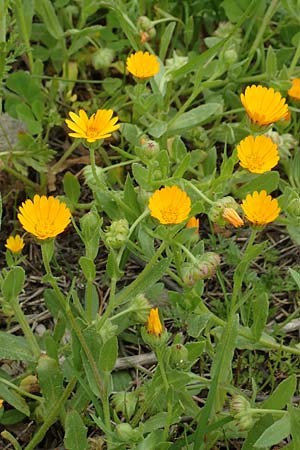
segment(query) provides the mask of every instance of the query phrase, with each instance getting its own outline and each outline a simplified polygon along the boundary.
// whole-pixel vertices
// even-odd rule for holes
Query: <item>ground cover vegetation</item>
[[[1,202],[0,395],[1,448],[21,450],[64,448],[71,450],[100,449],[119,450],[300,449],[299,369],[300,207],[300,150],[299,146],[300,56],[300,0],[195,1],[0,0],[0,114]]]

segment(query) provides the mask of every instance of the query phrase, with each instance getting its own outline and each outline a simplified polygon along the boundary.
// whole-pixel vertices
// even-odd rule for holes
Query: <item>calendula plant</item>
[[[32,450],[62,446],[70,450],[100,449],[117,450],[179,450],[300,448],[299,432],[300,416],[297,400],[299,305],[300,271],[297,256],[300,211],[298,130],[299,98],[299,19],[294,2],[266,1],[237,4],[227,0],[216,6],[209,2],[101,2],[0,0],[0,77],[5,83],[0,92],[4,111],[0,117],[0,133],[7,145],[0,150],[2,169],[2,221],[3,255],[0,275],[1,305],[0,356],[0,420],[3,448]]]

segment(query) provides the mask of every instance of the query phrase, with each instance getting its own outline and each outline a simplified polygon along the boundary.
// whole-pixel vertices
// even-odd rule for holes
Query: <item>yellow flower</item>
[[[250,135],[241,141],[237,147],[237,151],[238,157],[240,161],[240,165],[244,168],[248,169],[251,173],[263,173],[268,171],[275,167],[279,160],[279,156],[277,144],[274,143],[271,138],[263,135],[254,137]]]
[[[4,400],[2,399],[0,399],[0,408],[4,407],[3,406]]]
[[[106,138],[111,136],[112,132],[120,128],[120,124],[115,124],[118,120],[118,115],[112,118],[113,110],[98,109],[96,113],[95,113],[89,118],[84,110],[80,109],[78,115],[73,112],[68,112],[72,120],[66,119],[64,120],[68,126],[73,132],[68,135],[72,137],[86,139],[88,143],[92,143],[97,140]]]
[[[273,221],[278,217],[280,210],[277,199],[273,199],[265,190],[259,192],[255,191],[252,195],[249,193],[243,201],[241,206],[244,212],[247,219],[253,224],[258,226],[262,226],[267,224]]]
[[[157,58],[153,55],[147,52],[138,51],[127,58],[126,63],[127,70],[133,75],[138,78],[144,79],[149,78],[155,75],[159,72],[160,68],[160,64]]]
[[[191,201],[186,193],[176,186],[166,187],[159,190],[156,190],[149,200],[149,207],[151,215],[159,220],[161,224],[178,224],[186,220],[190,212],[191,208]]]
[[[70,222],[71,214],[69,209],[66,204],[51,196],[50,197],[35,195],[33,200],[26,200],[19,209],[18,218],[24,229],[38,238],[38,239],[43,240],[56,237],[58,234],[62,233]]]
[[[236,228],[240,227],[244,225],[244,221],[243,220],[236,211],[232,208],[225,208],[223,211],[223,212],[222,216],[225,221],[232,225]]]
[[[148,316],[147,330],[149,334],[159,337],[162,333],[163,331],[163,327],[159,317],[158,310],[158,308],[152,308],[150,311],[149,318]]]
[[[267,88],[260,85],[254,85],[246,87],[245,94],[240,94],[241,101],[246,110],[248,115],[253,122],[263,126],[268,125],[286,117],[288,110],[288,106],[286,103],[286,99],[281,96],[280,92],[276,92],[273,88]]]
[[[288,91],[288,95],[295,100],[300,100],[300,79],[296,78],[295,77],[292,81],[292,86]]]
[[[190,218],[186,224],[186,228],[196,228],[197,233],[198,232],[200,221],[199,223],[199,219],[198,219],[194,216]]]
[[[15,237],[11,236],[8,237],[6,241],[5,247],[13,253],[17,254],[21,252],[24,247],[25,244],[23,239],[21,238],[19,234],[18,233]]]

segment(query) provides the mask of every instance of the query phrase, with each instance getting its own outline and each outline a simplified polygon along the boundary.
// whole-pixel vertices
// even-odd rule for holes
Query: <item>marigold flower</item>
[[[13,253],[17,254],[21,252],[24,247],[25,244],[23,239],[21,238],[19,234],[18,233],[15,237],[13,236],[9,236],[6,241],[5,247]]]
[[[248,169],[251,173],[263,173],[268,171],[275,167],[279,160],[279,156],[277,144],[273,142],[271,138],[263,135],[254,137],[250,135],[241,141],[237,147],[237,151],[238,157],[240,161],[240,165],[244,168]]]
[[[166,187],[155,191],[153,195],[150,197],[148,206],[150,210],[151,216],[157,218],[161,224],[178,224],[186,220],[190,212],[191,208],[191,201],[186,193],[176,186],[172,186],[170,187]]]
[[[149,334],[159,337],[162,334],[163,330],[163,326],[160,320],[158,312],[158,308],[152,308],[150,311],[149,318],[148,316],[147,330]]]
[[[199,219],[198,219],[194,216],[190,218],[186,224],[186,228],[196,228],[197,232],[199,228]]]
[[[295,100],[300,100],[300,79],[296,78],[295,77],[292,81],[292,86],[288,91],[288,95]]]
[[[275,220],[278,216],[281,209],[279,208],[277,199],[273,199],[265,190],[258,192],[256,191],[252,194],[248,194],[243,201],[241,206],[244,212],[247,219],[253,224],[258,226],[262,226],[267,224]]]
[[[246,110],[247,114],[254,123],[257,123],[262,126],[268,125],[286,117],[288,110],[288,106],[286,103],[286,99],[281,96],[280,92],[275,91],[273,88],[267,88],[260,85],[253,85],[247,87],[244,94],[240,94],[241,101]]]
[[[160,64],[157,57],[147,52],[138,51],[127,58],[126,63],[127,70],[133,75],[138,78],[144,79],[149,78],[155,75],[159,72],[160,68]]]
[[[38,239],[43,240],[56,237],[58,234],[62,233],[70,222],[71,214],[69,209],[66,204],[51,196],[50,197],[35,195],[33,200],[26,200],[19,209],[18,218],[24,229],[38,238]]]
[[[73,132],[68,135],[72,137],[86,139],[88,143],[92,143],[98,140],[103,139],[111,136],[112,132],[120,128],[120,124],[115,124],[118,120],[118,116],[112,117],[113,113],[112,109],[104,110],[98,109],[96,113],[95,113],[89,118],[84,110],[80,109],[78,115],[73,112],[68,112],[72,120],[66,119],[64,120],[68,126]]]
[[[4,400],[2,399],[0,399],[0,408],[4,407],[3,406]]]
[[[236,211],[232,208],[225,208],[223,211],[222,218],[223,216],[224,220],[232,225],[236,228],[240,227],[244,225],[244,221],[243,220]]]

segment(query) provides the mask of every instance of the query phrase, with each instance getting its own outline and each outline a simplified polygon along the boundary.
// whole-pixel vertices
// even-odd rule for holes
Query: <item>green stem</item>
[[[178,246],[187,254],[189,258],[194,264],[198,265],[199,263],[197,259],[183,244],[177,243]]]
[[[288,71],[288,76],[291,77],[293,75],[294,71],[299,59],[300,55],[300,39],[299,41],[296,50],[289,68]]]
[[[284,416],[284,415],[288,414],[288,411],[279,410],[269,409],[263,409],[257,408],[259,409],[251,408],[249,409],[249,413],[251,412],[253,415],[268,414]]]
[[[40,186],[36,183],[35,183],[30,180],[25,176],[18,172],[16,170],[4,163],[2,170],[3,170],[9,174],[20,180],[27,186],[34,190],[36,193],[36,191],[40,191]]]
[[[78,143],[75,139],[73,142],[68,149],[68,150],[65,151],[62,156],[51,168],[51,172],[55,174],[56,173],[60,170],[59,169],[63,163],[72,153],[78,145]]]
[[[37,396],[28,392],[23,390],[14,384],[7,380],[3,378],[0,378],[0,381],[1,383],[6,385],[13,389],[21,395],[25,397],[27,397],[39,402],[43,403],[43,397]]]
[[[73,377],[68,384],[65,389],[63,394],[58,401],[56,405],[48,415],[46,420],[33,437],[29,443],[24,450],[32,450],[36,449],[38,444],[41,442],[48,430],[55,421],[59,414],[60,410],[71,394],[77,382],[76,377]]]
[[[188,180],[183,180],[185,183],[187,185],[193,190],[206,202],[213,206],[215,205],[215,202],[211,200],[201,191],[191,182]]]
[[[166,373],[165,369],[164,362],[161,350],[159,347],[155,349],[155,351],[157,358],[158,364],[163,381],[166,393],[167,395],[169,388],[169,384]]]
[[[36,339],[28,323],[20,306],[18,298],[15,298],[11,299],[11,304],[13,308],[16,318],[21,327],[25,337],[31,348],[31,350],[35,358],[38,359],[41,353],[41,351],[38,344]]]
[[[86,289],[86,314],[87,320],[90,324],[92,322],[93,318],[93,281],[91,280],[87,280]]]
[[[9,441],[13,446],[15,450],[22,450],[21,446],[19,444],[16,439],[9,431],[5,430],[1,432],[1,436],[5,439]]]
[[[101,378],[96,362],[91,351],[73,314],[64,296],[60,290],[54,277],[52,273],[45,248],[42,244],[41,246],[42,252],[42,256],[46,272],[49,277],[49,281],[54,291],[59,302],[61,308],[68,320],[77,337],[86,356],[94,376],[99,392],[100,397],[102,401],[104,414],[107,413],[107,409],[105,407],[105,402],[106,390]],[[108,429],[110,429],[110,423],[109,410],[108,415],[104,416],[105,422]]]
[[[243,281],[244,276],[244,272],[243,272],[238,279],[234,284],[233,289],[231,301],[231,308],[234,313],[235,311],[235,307],[240,291]],[[253,245],[257,234],[257,229],[253,228],[252,228],[250,237],[249,238],[246,249],[245,249],[241,263],[243,262],[243,259],[247,258],[247,255],[249,251]]]
[[[248,53],[248,55],[246,65],[244,68],[244,73],[246,73],[254,55],[261,42],[262,39],[265,31],[267,27],[268,27],[272,17],[276,11],[278,4],[278,0],[272,0],[267,11],[266,12],[263,18],[263,20],[259,29],[256,35],[256,37]]]

